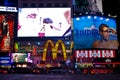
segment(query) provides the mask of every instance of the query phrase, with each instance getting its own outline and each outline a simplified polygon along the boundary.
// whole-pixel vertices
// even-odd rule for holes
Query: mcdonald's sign
[[[49,40],[48,40],[45,45],[44,48],[43,53],[43,57],[42,58],[44,62],[46,60],[47,50],[49,45],[51,45],[52,55],[52,59],[56,59],[57,58],[57,54],[58,48],[60,45],[62,48],[64,61],[65,60],[67,59],[66,48],[62,40],[58,40],[55,45],[54,45],[53,41]]]

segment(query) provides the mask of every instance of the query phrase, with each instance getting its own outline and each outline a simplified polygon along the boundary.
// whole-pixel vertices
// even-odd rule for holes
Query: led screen
[[[71,9],[69,8],[19,8],[18,17],[18,30],[17,37],[58,37],[69,36],[71,33]]]
[[[102,0],[73,0],[73,6],[74,12],[79,12],[84,13],[88,12],[92,14],[101,13],[103,12],[102,7]]]
[[[30,62],[31,58],[30,60],[30,53],[11,53],[11,62],[16,62],[14,63],[23,62]]]
[[[14,13],[10,13],[6,12],[8,13],[1,12],[0,15],[0,52],[4,52],[8,51],[11,52],[13,47],[13,42],[14,34],[13,30],[14,32],[14,25],[15,21],[14,23],[15,15]]]
[[[0,6],[6,6],[13,7],[17,7],[18,3],[18,0],[0,0]]]
[[[114,18],[110,18],[101,16],[92,16],[86,15],[88,16],[82,16],[74,18],[73,20],[74,32],[73,30],[74,38],[74,48],[77,49],[93,48],[110,49],[117,49],[118,47],[117,35],[116,28],[117,27],[116,24],[116,20]],[[109,27],[104,27],[100,29],[98,28],[101,26],[107,26]]]

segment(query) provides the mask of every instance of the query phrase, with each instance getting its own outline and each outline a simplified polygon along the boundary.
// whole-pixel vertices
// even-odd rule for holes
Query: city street
[[[68,75],[60,75],[46,74],[0,74],[0,80],[119,80],[120,78],[120,74],[78,74],[72,75],[74,74]]]

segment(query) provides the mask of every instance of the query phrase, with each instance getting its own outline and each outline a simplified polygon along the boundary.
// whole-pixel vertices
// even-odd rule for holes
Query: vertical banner
[[[13,46],[13,40],[14,36],[13,38],[14,34],[14,30],[13,32],[14,28],[14,24],[15,14],[11,13],[6,13],[2,12],[4,13],[0,13],[0,51],[3,52],[7,52],[5,51],[11,52],[13,49],[12,50]]]
[[[33,55],[37,55],[36,54],[37,49],[36,46],[33,46]]]

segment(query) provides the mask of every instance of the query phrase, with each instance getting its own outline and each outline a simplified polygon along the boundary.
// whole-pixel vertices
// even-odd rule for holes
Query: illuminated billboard
[[[71,34],[71,9],[69,8],[19,8],[18,17],[18,28],[17,37],[59,37],[70,36]]]
[[[18,0],[0,0],[0,11],[4,11],[13,12],[17,12],[18,2]]]
[[[74,12],[79,12],[84,13],[88,12],[92,14],[102,13],[103,12],[102,7],[102,0],[73,0],[73,8]]]
[[[13,47],[13,43],[14,33],[15,19],[15,14],[13,13],[4,12],[0,12],[0,52],[6,52],[6,51],[10,52],[14,49],[12,49]]]
[[[11,7],[17,7],[18,5],[18,0],[0,0],[0,6],[4,6]]]
[[[75,53],[75,57],[78,58],[116,58],[115,50],[76,50]]]
[[[30,58],[30,53],[11,53],[11,62],[15,63],[22,62],[20,63],[25,62],[32,62],[32,60]]]
[[[74,39],[74,49],[90,49],[88,48],[92,49],[90,48],[101,49],[118,49],[117,33],[116,30],[117,25],[116,24],[116,20],[113,18],[112,18],[101,16],[85,15],[87,16],[82,16],[74,18],[73,21],[74,31],[73,29]]]

